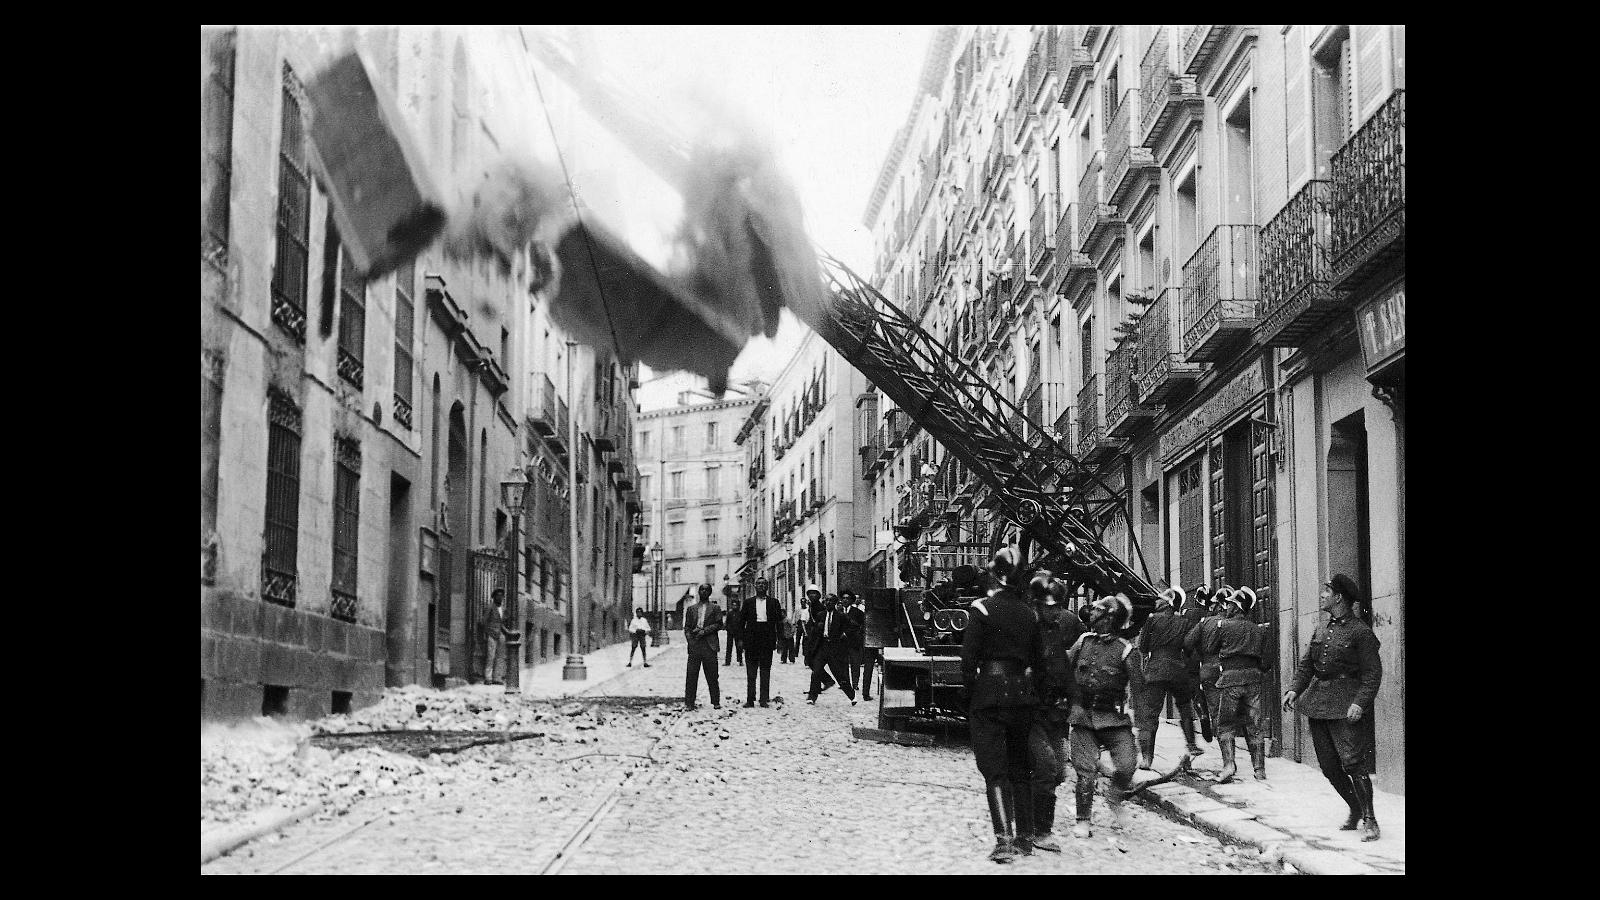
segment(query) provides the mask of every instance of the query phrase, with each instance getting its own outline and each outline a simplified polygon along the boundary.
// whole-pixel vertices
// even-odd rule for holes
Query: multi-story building
[[[743,563],[747,488],[745,455],[734,439],[752,407],[762,402],[766,385],[758,381],[732,385],[720,400],[692,387],[678,391],[671,406],[641,409],[634,434],[634,452],[640,467],[638,490],[644,502],[639,543],[648,548],[659,542],[663,552],[659,598],[674,627],[682,622],[681,613],[686,597],[692,602],[694,587],[707,582],[718,590],[714,596],[722,603],[721,590]],[[634,605],[654,614],[657,593],[653,563],[634,577]],[[681,375],[674,378],[685,383],[699,380]]]
[[[849,448],[857,444],[854,402],[868,388],[865,378],[813,332],[808,332],[767,395],[765,405],[754,409],[738,431],[754,473],[751,480],[759,494],[753,501],[750,533],[741,536],[741,552],[746,555],[740,577],[748,586],[760,574],[770,579],[772,595],[794,611],[806,585],[815,583],[826,593],[836,593],[843,587],[861,588],[865,583],[858,569],[869,546],[865,508],[858,501],[855,489],[855,469]]]
[[[874,283],[1021,409],[1020,434],[1048,434],[1083,460],[1107,463],[1128,503],[1104,541],[1156,584],[1249,583],[1262,599],[1256,620],[1273,626],[1279,652],[1270,692],[1279,691],[1317,623],[1317,588],[1337,571],[1349,574],[1370,591],[1387,674],[1376,707],[1382,786],[1404,791],[1404,31],[1402,26],[1178,26],[1104,25],[946,31],[930,47],[921,92],[883,169],[866,218],[878,238]],[[932,541],[987,540],[985,492],[891,408],[877,437],[862,444],[864,476],[873,486],[876,553],[892,552],[894,524],[926,525]],[[1311,754],[1302,719],[1270,717],[1279,748],[1297,758]],[[947,566],[960,559],[952,553],[917,560]],[[896,584],[900,565],[874,567]]]
[[[631,552],[628,524],[629,373],[582,347],[570,347],[545,313],[547,288],[531,296],[528,259],[509,275],[486,263],[447,258],[437,244],[394,273],[365,280],[342,247],[307,134],[309,110],[303,84],[334,58],[340,36],[314,29],[207,29],[202,38],[202,716],[317,715],[370,703],[385,685],[458,683],[483,677],[482,621],[492,588],[517,583],[512,609],[526,632],[525,661],[549,659],[573,646],[572,634],[613,637]],[[473,170],[498,157],[498,145],[549,139],[523,115],[533,96],[530,59],[515,32],[371,29],[355,38],[427,156],[446,174]],[[579,578],[574,590],[568,531],[568,403],[579,420],[580,465]],[[523,546],[511,547],[512,523],[499,486],[516,469],[535,481],[532,513],[522,519]]]

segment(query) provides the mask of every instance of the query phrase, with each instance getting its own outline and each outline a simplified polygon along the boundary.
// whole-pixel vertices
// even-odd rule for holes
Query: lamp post
[[[521,550],[520,522],[524,512],[531,512],[534,494],[529,481],[521,467],[513,466],[507,479],[501,483],[502,504],[511,514],[510,550],[509,554],[506,619],[511,623],[515,632],[506,639],[506,664],[505,693],[511,695],[520,694],[521,643],[522,639],[520,612],[520,587],[517,582],[520,571]]]
[[[669,637],[664,627],[661,596],[661,584],[664,549],[658,539],[650,549],[653,564],[654,578],[653,582],[654,592],[655,625],[652,637],[652,646],[659,646],[669,641]]]
[[[573,371],[573,359],[577,342],[567,340],[566,373],[569,419],[568,437],[569,483],[572,493],[569,509],[569,565],[571,584],[569,595],[568,623],[568,654],[563,670],[563,680],[587,680],[586,664],[576,642],[579,632],[578,616],[582,606],[580,598],[578,561],[579,557],[577,516],[578,504],[577,455],[579,451],[577,440],[577,407]]]

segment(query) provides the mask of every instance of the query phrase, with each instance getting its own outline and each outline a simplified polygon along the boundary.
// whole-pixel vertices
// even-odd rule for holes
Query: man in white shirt
[[[745,599],[737,615],[741,622],[745,645],[745,664],[747,672],[747,695],[746,708],[755,706],[758,671],[760,684],[760,706],[769,706],[769,691],[772,655],[778,644],[783,622],[783,611],[777,600],[768,595],[769,583],[765,578],[757,578],[753,597]]]
[[[646,641],[650,628],[642,608],[636,608],[636,617],[629,623],[629,630],[631,638],[630,654],[627,667],[631,667],[634,651],[639,650],[643,663],[643,667],[650,667],[647,659]]]

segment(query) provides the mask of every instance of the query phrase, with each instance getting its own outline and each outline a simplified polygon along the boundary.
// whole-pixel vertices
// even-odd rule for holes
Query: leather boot
[[[1074,838],[1085,839],[1091,837],[1092,833],[1090,825],[1094,787],[1092,780],[1081,777],[1075,793],[1076,803],[1076,820],[1072,830]],[[1084,783],[1088,781],[1088,790],[1084,788]]]
[[[1353,786],[1351,777],[1340,771],[1336,775],[1325,773],[1325,776],[1348,806],[1349,812],[1346,820],[1339,830],[1346,831],[1352,831],[1358,829],[1362,814],[1361,804]]]
[[[1033,847],[1031,839],[1035,831],[1034,802],[1030,780],[1022,779],[1011,782],[1015,821],[1015,837],[1012,844],[1019,856],[1031,856]]]
[[[989,857],[994,862],[1004,864],[1012,862],[1015,856],[1013,841],[1015,834],[1015,825],[1010,783],[997,780],[992,780],[987,783],[987,797],[996,844]]]
[[[1132,826],[1132,819],[1127,807],[1126,798],[1132,786],[1132,773],[1112,778],[1112,787],[1108,800],[1108,806],[1113,818],[1113,827],[1119,831],[1125,831]]]
[[[1035,793],[1034,798],[1034,829],[1029,841],[1034,848],[1052,852],[1060,852],[1061,848],[1052,835],[1057,797],[1054,791]]]
[[[1180,727],[1186,743],[1186,752],[1192,757],[1197,757],[1203,753],[1203,749],[1197,745],[1196,740],[1195,724],[1192,718],[1181,718]]]
[[[1369,775],[1351,775],[1352,784],[1361,804],[1362,818],[1360,825],[1363,842],[1377,841],[1382,836],[1375,815],[1373,789]]]
[[[1140,770],[1152,771],[1155,767],[1153,758],[1155,745],[1155,734],[1152,730],[1138,732],[1138,741],[1140,754],[1138,766]]]
[[[1266,768],[1265,742],[1262,737],[1254,735],[1247,735],[1246,739],[1252,763],[1255,779],[1263,781],[1267,779]]]
[[[1230,783],[1236,772],[1235,752],[1236,748],[1234,736],[1230,735],[1223,736],[1219,735],[1217,740],[1224,764],[1220,771],[1217,783],[1222,784]]]

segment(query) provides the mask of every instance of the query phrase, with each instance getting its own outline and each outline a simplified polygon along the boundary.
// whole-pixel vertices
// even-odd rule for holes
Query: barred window
[[[264,599],[289,606],[295,605],[297,591],[297,555],[300,451],[302,418],[300,408],[289,398],[276,390],[269,393],[269,433],[265,540],[262,592]]]
[[[359,442],[339,437],[336,441],[333,547],[332,614],[334,618],[351,622],[355,621],[357,598],[358,534],[359,524],[359,493],[361,454]]]
[[[203,92],[203,136],[205,151],[202,180],[205,196],[202,227],[202,258],[218,263],[226,263],[228,249],[231,178],[231,138],[233,119],[236,46],[236,29],[228,29],[212,35],[209,53],[209,73]]]
[[[356,271],[347,251],[342,246],[338,253],[340,308],[339,322],[338,371],[340,377],[358,389],[364,385],[364,351],[366,282]]]
[[[279,155],[279,187],[277,213],[276,252],[272,283],[272,317],[276,323],[301,343],[305,341],[310,197],[306,157],[305,132],[300,99],[302,90],[292,70],[285,64],[283,71],[283,103]]]
[[[395,304],[394,397],[394,417],[408,430],[412,430],[413,394],[413,361],[412,350],[414,335],[414,304],[413,300],[415,269],[414,260],[400,268],[396,277]]]

